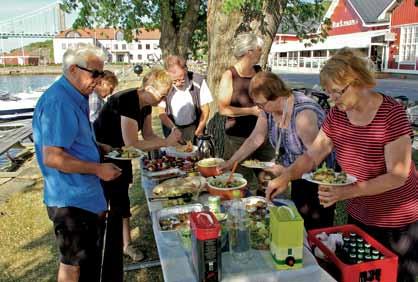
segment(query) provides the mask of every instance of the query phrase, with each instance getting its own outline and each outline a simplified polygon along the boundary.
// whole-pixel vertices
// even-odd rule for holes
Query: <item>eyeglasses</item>
[[[270,101],[266,100],[265,102],[259,103],[254,102],[256,103],[254,103],[258,108],[263,109],[264,109],[265,105]]]
[[[185,79],[183,78],[181,79],[172,80],[173,84],[182,83],[186,82],[185,81]]]
[[[338,91],[327,92],[330,96],[331,94],[336,96],[339,97],[340,97],[345,94],[345,93],[351,85],[353,83],[351,82],[347,84],[342,90]]]
[[[259,108],[264,110],[265,107],[268,102],[272,102],[276,101],[279,97],[278,95],[276,98],[275,96],[273,100],[266,100],[265,102],[259,103],[258,103],[254,101],[254,104]]]
[[[96,79],[94,78],[104,77],[105,74],[104,71],[95,70],[91,70],[80,66],[78,65],[75,66],[80,69],[88,72],[91,73],[92,78],[93,78]]]

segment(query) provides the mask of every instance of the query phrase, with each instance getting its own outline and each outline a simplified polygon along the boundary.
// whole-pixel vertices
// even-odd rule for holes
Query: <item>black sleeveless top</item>
[[[252,78],[246,77],[241,77],[236,70],[235,67],[231,67],[230,70],[232,74],[233,90],[231,100],[231,106],[243,108],[244,107],[251,107],[255,106],[253,101],[249,95],[249,85]],[[227,120],[234,119],[235,123],[231,128],[226,129],[226,133],[231,136],[244,137],[248,137],[251,133],[255,126],[257,121],[257,117],[252,115],[247,116],[233,117],[228,117]],[[257,73],[260,69],[259,66],[255,66],[254,68]]]

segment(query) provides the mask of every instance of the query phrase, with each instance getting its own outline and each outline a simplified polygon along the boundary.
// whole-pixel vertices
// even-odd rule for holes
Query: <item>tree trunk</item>
[[[263,4],[262,13],[264,17],[264,22],[262,25],[261,21],[257,22],[258,26],[254,29],[259,36],[263,38],[264,43],[262,56],[260,60],[260,64],[264,70],[268,61],[268,56],[270,52],[272,44],[280,24],[282,17],[283,11],[287,4],[287,0],[266,0]]]
[[[161,28],[160,47],[162,51],[162,55],[163,61],[169,55],[178,55],[187,59],[190,49],[191,39],[196,27],[196,21],[198,21],[200,0],[187,0],[187,7],[183,18],[179,19],[175,13],[175,0],[160,0],[161,18]]]

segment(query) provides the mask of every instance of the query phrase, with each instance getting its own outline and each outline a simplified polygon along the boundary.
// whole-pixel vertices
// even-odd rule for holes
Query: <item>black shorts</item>
[[[104,219],[97,214],[79,208],[71,207],[65,207],[61,208],[53,207],[47,207],[48,216],[52,221],[54,225],[54,230],[60,253],[60,262],[67,265],[80,266],[80,280],[89,281],[97,281],[100,276],[100,272],[102,249],[102,238],[104,223]]]

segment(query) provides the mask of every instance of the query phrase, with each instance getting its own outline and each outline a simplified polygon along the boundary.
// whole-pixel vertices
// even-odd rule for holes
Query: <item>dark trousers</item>
[[[291,181],[291,198],[294,202],[299,212],[304,220],[304,225],[307,230],[318,228],[328,227],[333,226],[335,207],[334,205],[330,207],[326,208],[320,205],[318,195],[318,185],[307,181],[303,179]]]
[[[348,223],[356,225],[362,229],[386,247],[398,255],[398,275],[397,282],[415,282],[418,275],[418,222],[412,223],[404,227],[398,228],[386,228],[366,225],[349,216],[348,217]]]
[[[107,225],[104,238],[104,252],[102,270],[102,281],[115,282],[123,282],[123,240],[122,219],[122,215],[114,210],[110,209],[108,213],[107,221]]]

